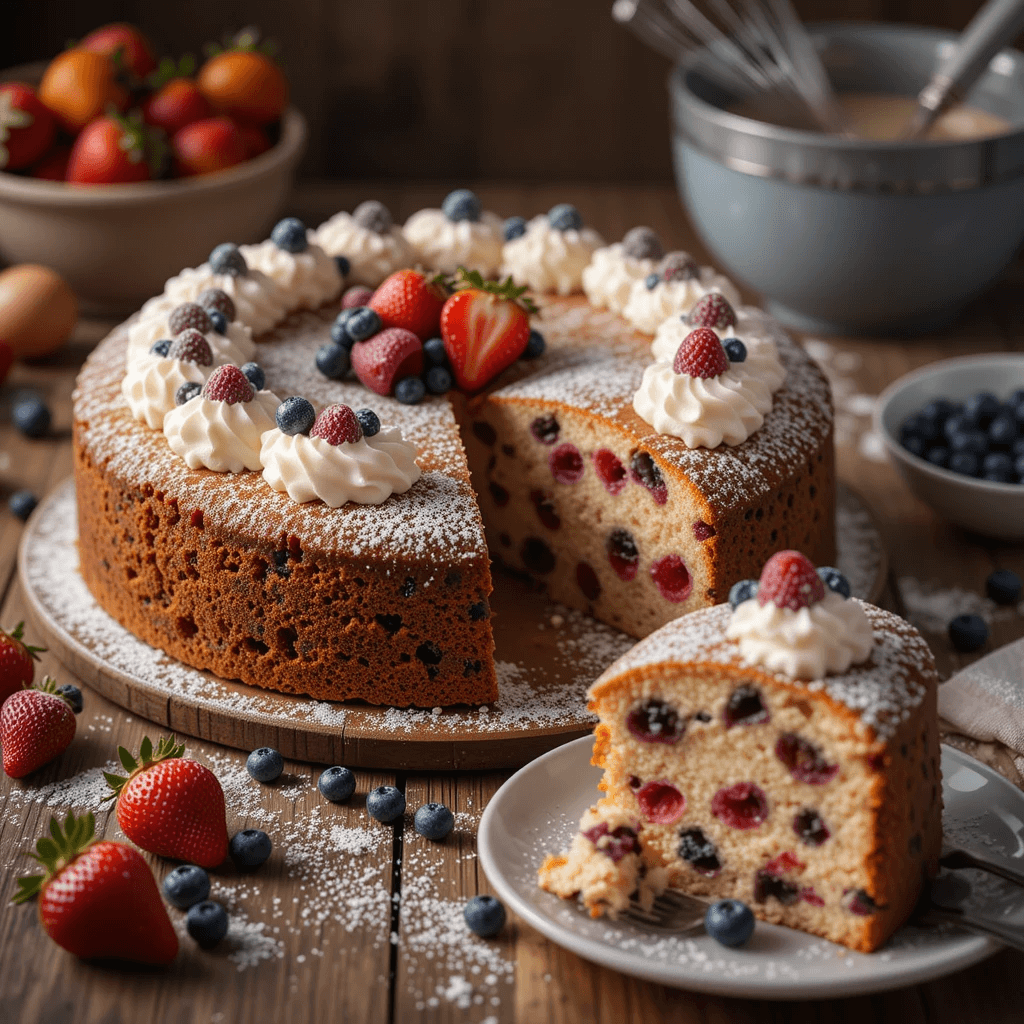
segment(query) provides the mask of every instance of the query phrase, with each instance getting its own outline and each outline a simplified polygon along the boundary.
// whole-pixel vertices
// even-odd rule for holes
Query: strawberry
[[[0,86],[0,170],[11,171],[22,169],[34,163],[44,155],[52,144],[56,129],[56,124],[52,113],[39,99],[34,88],[24,83],[10,82]]]
[[[227,49],[220,53],[209,47],[206,52],[214,51],[198,73],[199,86],[215,110],[231,117],[240,123],[263,126],[279,120],[287,105],[289,89],[287,79],[268,53],[274,48],[269,41],[260,43],[258,29],[247,27],[226,42]]]
[[[758,586],[757,597],[758,603],[763,606],[769,603],[796,611],[822,600],[825,595],[824,585],[811,561],[799,551],[783,550],[773,555],[764,565]]]
[[[112,23],[93,30],[77,45],[80,49],[101,54],[113,60],[117,67],[127,72],[136,80],[146,78],[157,66],[151,45],[144,35],[134,26],[124,23]]]
[[[261,128],[251,125],[239,124],[238,128],[244,144],[247,159],[251,159],[271,149],[271,143],[266,134]]]
[[[144,136],[139,125],[114,114],[95,118],[84,127],[73,145],[66,174],[66,181],[81,184],[107,184],[145,181],[151,179],[151,169],[146,157]]]
[[[696,327],[707,327],[722,330],[735,326],[737,322],[735,313],[727,299],[719,293],[712,292],[703,296],[692,308],[686,319],[687,326]]]
[[[66,180],[67,168],[70,159],[71,147],[66,145],[58,145],[43,157],[30,171],[31,176],[38,179],[64,182]]]
[[[57,691],[56,682],[47,676],[38,687],[18,691],[7,698],[0,710],[0,744],[3,748],[3,770],[10,778],[22,778],[46,764],[64,752],[73,740],[76,729],[75,717],[69,700]]]
[[[205,868],[213,868],[222,863],[228,850],[224,795],[219,781],[209,769],[195,761],[182,758],[185,746],[176,744],[173,735],[160,739],[155,751],[148,736],[142,740],[138,761],[122,746],[117,749],[121,763],[129,774],[127,778],[110,773],[103,773],[113,792],[106,799],[116,799],[117,820],[125,835],[142,849],[158,855],[190,862]]]
[[[213,366],[213,356],[211,348],[203,334],[198,330],[191,328],[182,331],[173,339],[166,357],[192,363],[198,366]]]
[[[708,327],[700,327],[688,334],[678,348],[673,363],[673,371],[677,374],[683,374],[698,378],[707,379],[719,376],[729,368],[728,358],[716,333]]]
[[[51,817],[50,836],[38,840],[33,857],[43,865],[46,874],[20,878],[13,902],[22,904],[38,894],[40,923],[52,940],[74,955],[86,959],[112,958],[159,965],[171,963],[177,955],[179,943],[149,866],[137,851],[121,843],[94,840],[95,822],[93,813],[77,819],[69,813],[63,824]]]
[[[537,311],[535,305],[523,295],[527,288],[514,286],[510,277],[503,283],[484,281],[477,271],[468,272],[460,268],[455,293],[446,302],[441,313],[441,337],[459,387],[467,392],[479,389],[522,355],[526,348],[530,334],[529,314]]]
[[[381,283],[367,304],[376,311],[385,327],[401,327],[415,334],[423,341],[438,335],[440,315],[448,295],[441,275],[428,276],[419,270],[404,269],[393,273]]]
[[[229,168],[245,161],[248,156],[244,140],[236,124],[228,118],[223,116],[203,119],[190,123],[174,134],[171,144],[177,176],[195,176],[211,173]]]
[[[389,395],[397,381],[407,376],[418,376],[423,370],[423,348],[421,340],[415,333],[400,327],[388,327],[364,341],[355,343],[350,354],[352,368],[359,380],[369,389],[380,395]]]
[[[31,685],[34,675],[34,662],[38,660],[37,654],[46,648],[28,645],[23,642],[23,622],[19,622],[8,634],[0,630],[0,705],[12,694]],[[7,347],[0,343],[0,349]]]
[[[147,124],[163,129],[170,137],[191,123],[210,118],[213,114],[212,109],[193,79],[181,77],[175,77],[166,82],[146,100],[143,106],[143,116]]]
[[[322,409],[318,415],[310,431],[310,437],[321,437],[333,445],[358,442],[364,435],[359,421],[351,408],[342,404],[335,404]]]
[[[226,402],[230,405],[240,402],[251,402],[255,396],[255,391],[248,379],[237,366],[227,364],[216,368],[208,379],[202,391],[203,397],[207,399]]]

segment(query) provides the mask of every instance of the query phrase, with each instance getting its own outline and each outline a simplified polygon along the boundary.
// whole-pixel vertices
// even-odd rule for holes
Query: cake
[[[593,916],[621,913],[635,897],[644,906],[668,886],[700,897],[741,899],[763,920],[797,928],[858,950],[876,951],[909,916],[925,878],[935,873],[941,846],[941,790],[936,702],[938,681],[929,649],[915,629],[897,616],[849,597],[849,584],[833,569],[816,574],[807,559],[795,552],[781,552],[769,559],[760,580],[739,583],[730,603],[683,616],[647,637],[606,670],[590,690],[590,707],[598,716],[592,762],[604,769],[601,799],[587,811],[567,853],[549,856],[539,871],[541,887],[564,898],[579,898]]]
[[[82,574],[100,605],[136,635],[190,665],[265,688],[329,699],[427,707],[494,702],[497,696],[489,604],[492,556],[537,580],[555,598],[641,638],[684,612],[723,601],[731,586],[782,546],[799,548],[824,564],[834,558],[834,484],[831,401],[827,381],[810,358],[757,309],[733,308],[716,282],[683,254],[663,254],[640,285],[658,297],[685,341],[696,309],[726,348],[745,337],[750,359],[769,351],[779,371],[762,412],[721,414],[748,432],[703,449],[686,421],[672,435],[646,421],[634,404],[648,367],[665,362],[652,335],[639,332],[599,296],[539,294],[534,326],[547,342],[543,356],[514,363],[474,395],[452,391],[412,405],[372,392],[354,379],[329,379],[317,366],[318,351],[331,346],[344,272],[369,283],[413,257],[445,265],[474,252],[488,268],[504,264],[514,237],[494,239],[502,223],[462,189],[436,210],[412,217],[400,239],[383,204],[370,202],[311,231],[292,219],[277,226],[270,242],[251,248],[217,247],[208,263],[178,275],[137,317],[115,330],[87,359],[74,396],[74,437]],[[307,478],[311,464],[350,474],[353,460],[334,458],[320,438],[274,437],[265,420],[282,401],[307,401],[309,430],[318,412],[336,404],[371,414],[382,434],[359,455],[389,464],[389,487],[321,488]],[[240,404],[206,396],[212,374],[229,364],[259,378]],[[212,362],[171,359],[156,349],[186,322],[208,342]],[[580,246],[601,242],[563,209],[548,235],[572,236],[574,254],[564,270],[577,288]],[[702,394],[733,387],[735,363],[721,376],[697,383]],[[392,441],[415,446],[415,466],[385,456]],[[226,435],[231,457],[211,463],[194,445],[210,449]]]

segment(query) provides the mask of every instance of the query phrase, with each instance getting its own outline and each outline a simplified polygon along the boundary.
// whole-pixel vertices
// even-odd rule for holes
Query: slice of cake
[[[738,583],[727,604],[686,615],[660,629],[623,656],[598,679],[590,693],[590,708],[598,714],[593,763],[604,768],[603,797],[586,815],[567,855],[548,857],[540,871],[540,886],[567,899],[578,895],[593,916],[625,910],[634,894],[644,902],[667,885],[701,897],[743,899],[762,920],[804,930],[861,951],[875,951],[908,918],[924,878],[936,871],[942,836],[935,668],[928,647],[916,630],[897,616],[850,598],[847,580],[831,568],[816,572],[805,556],[786,550],[768,560],[759,582]]]

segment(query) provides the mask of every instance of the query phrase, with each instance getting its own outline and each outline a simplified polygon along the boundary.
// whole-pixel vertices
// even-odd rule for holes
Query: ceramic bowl
[[[773,126],[728,112],[735,101],[707,78],[707,55],[699,50],[673,71],[669,84],[673,115],[672,143],[678,188],[694,225],[718,263],[730,275],[766,296],[768,310],[786,325],[802,330],[835,334],[889,334],[929,330],[947,322],[1000,275],[1024,242],[1024,55],[1008,49],[997,56],[967,101],[1012,123],[1012,132],[994,138],[956,142],[871,142]],[[949,32],[904,26],[836,23],[812,27],[812,35],[837,90],[916,95],[956,36]]]
[[[1024,384],[1024,355],[992,354],[948,359],[926,366],[895,381],[879,397],[875,411],[875,426],[881,435],[893,463],[915,495],[946,519],[973,532],[1007,541],[1024,541],[1024,484],[1001,484],[968,477],[935,466],[903,448],[899,442],[900,426],[906,418],[919,411],[931,400],[943,397],[959,402],[979,391],[991,391],[1002,400]]]
[[[95,314],[130,314],[147,299],[162,291],[165,281],[185,267],[199,265],[219,242],[252,242],[266,237],[291,189],[295,167],[304,150],[307,132],[305,118],[293,108],[285,112],[279,143],[262,155],[224,171],[197,177],[123,185],[77,186],[0,172],[0,258],[10,263],[32,262],[49,266],[65,278],[79,298],[83,311]],[[31,80],[33,68],[27,68],[26,80]]]

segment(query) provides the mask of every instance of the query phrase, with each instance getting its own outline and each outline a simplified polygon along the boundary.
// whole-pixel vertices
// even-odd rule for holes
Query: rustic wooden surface
[[[44,938],[31,907],[0,909],[0,1022],[126,1022],[345,1021],[475,1024],[590,1024],[768,1024],[1008,1024],[1022,1019],[1024,956],[1006,951],[976,967],[936,982],[881,995],[830,1002],[780,1004],[699,996],[639,982],[587,964],[514,921],[488,946],[461,944],[444,922],[462,899],[488,888],[474,858],[474,822],[505,776],[358,772],[358,790],[350,805],[328,805],[312,789],[317,772],[309,765],[289,761],[282,784],[229,793],[229,828],[266,827],[275,839],[275,855],[256,875],[241,879],[230,870],[217,873],[215,885],[237,913],[268,922],[277,954],[243,970],[237,945],[203,954],[186,938],[176,964],[167,971],[127,971],[81,964]],[[894,575],[980,594],[985,576],[997,565],[1024,574],[1024,550],[973,538],[940,522],[909,493],[889,466],[860,454],[857,429],[839,449],[839,473],[866,498],[881,523]],[[70,347],[44,364],[16,367],[0,395],[0,486],[4,496],[24,485],[43,495],[70,473],[70,397],[76,367],[109,325],[81,324]],[[907,370],[939,358],[984,350],[1024,350],[1024,269],[1017,267],[945,334],[909,342],[830,339],[827,353],[841,389],[872,396]],[[6,901],[29,863],[19,854],[41,836],[52,811],[41,788],[108,762],[119,743],[133,748],[152,727],[87,690],[77,737],[65,755],[27,783],[0,779],[0,900]],[[531,213],[568,198],[609,238],[638,223],[662,224],[669,243],[700,253],[672,189],[655,187],[479,189],[490,209]],[[429,844],[413,833],[408,815],[404,827],[371,830],[378,844],[362,855],[318,849],[332,826],[365,827],[364,794],[383,781],[403,786],[411,810],[429,799],[440,799],[459,814],[457,831],[442,844]],[[437,187],[355,187],[307,189],[292,206],[311,221],[374,194],[390,203],[398,218],[439,197]],[[18,385],[42,389],[55,414],[52,436],[38,441],[25,440],[9,426],[6,410]],[[21,525],[5,511],[0,512],[0,622],[11,625],[27,611],[13,571]],[[348,930],[357,899],[343,888],[359,873],[378,879],[377,890],[403,896],[368,925]],[[195,742],[192,753],[211,762],[224,777],[243,765],[243,754]],[[994,621],[992,647],[1024,634],[1024,619],[1012,612]],[[940,632],[928,635],[944,674],[968,661],[953,654]],[[40,666],[63,682],[75,678],[48,654]],[[101,811],[97,826],[109,836],[119,835],[111,814]],[[1012,765],[999,750],[979,750],[1012,774]],[[159,878],[170,864],[150,857]]]

